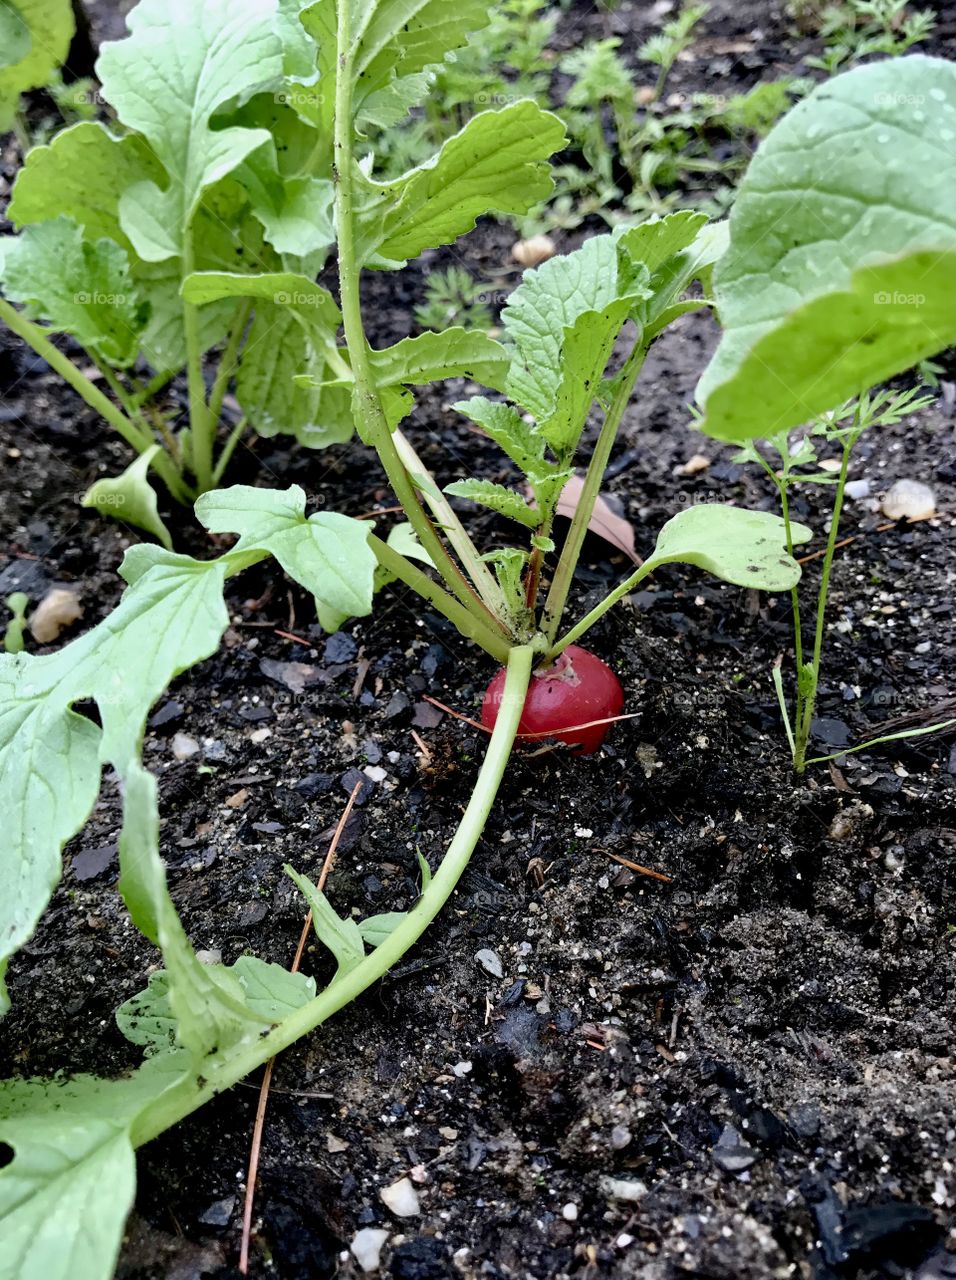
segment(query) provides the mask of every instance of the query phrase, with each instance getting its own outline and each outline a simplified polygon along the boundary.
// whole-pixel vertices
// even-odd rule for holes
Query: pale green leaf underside
[[[661,530],[653,553],[645,562],[645,569],[671,563],[691,564],[735,585],[770,591],[785,591],[796,585],[801,575],[800,565],[787,553],[785,524],[781,518],[772,514],[717,504],[702,504],[691,507],[669,520]],[[801,524],[791,523],[794,545],[810,541],[813,532]]]
[[[956,337],[952,300],[956,268],[956,225],[952,198],[956,183],[956,65],[939,59],[915,55],[860,67],[820,86],[776,126],[759,150],[740,189],[730,220],[730,248],[716,270],[716,298],[725,334],[697,389],[706,414],[703,429],[720,438],[739,441],[788,429],[951,344]]]
[[[221,596],[225,569],[223,562],[200,563],[153,546],[141,545],[128,551],[121,571],[130,585],[117,609],[99,625],[56,653],[45,655],[0,655],[0,810],[4,815],[6,849],[0,864],[0,960],[14,953],[29,936],[59,879],[61,846],[83,825],[97,796],[102,760],[124,772],[134,757],[149,708],[175,675],[214,652],[229,619]],[[71,710],[72,704],[89,697],[97,702],[103,729]]]
[[[168,183],[163,191],[151,181],[134,184],[120,196],[120,222],[141,257],[150,262],[181,255],[185,232],[197,208],[203,191],[235,168],[254,149],[270,140],[265,131],[234,126],[214,130],[210,125],[215,112],[235,97],[245,98],[277,81],[282,71],[282,45],[275,31],[275,6],[250,0],[140,0],[127,19],[132,34],[125,40],[104,45],[96,66],[104,94],[125,126],[141,132],[166,171]]]
[[[17,226],[46,221],[63,214],[81,225],[90,241],[106,236],[127,248],[132,248],[119,224],[119,201],[122,191],[132,183],[145,180],[161,181],[163,169],[140,137],[132,134],[117,139],[99,122],[81,122],[58,133],[49,144],[35,147],[29,151],[15,183],[8,211],[9,218]]]
[[[55,330],[70,333],[92,353],[114,366],[130,365],[138,351],[144,316],[130,273],[126,251],[111,239],[84,240],[80,226],[65,216],[26,228],[20,235],[5,242],[1,269],[5,296],[30,307]]]
[[[523,214],[550,194],[553,187],[548,157],[565,144],[563,122],[527,99],[498,110],[483,112],[473,117],[458,134],[446,142],[436,157],[382,189],[392,205],[385,216],[378,252],[383,258],[401,261],[418,256],[424,249],[450,243],[473,227],[480,215],[490,212]]]
[[[341,319],[340,311],[330,292],[305,275],[292,272],[277,272],[250,274],[206,271],[193,273],[182,282],[182,295],[188,301],[199,305],[230,297],[245,297],[268,302],[278,307],[287,307],[309,326],[320,330],[329,337],[334,336]]]
[[[104,478],[95,482],[83,496],[82,506],[94,508],[102,514],[144,530],[156,538],[158,542],[168,550],[172,549],[171,537],[158,512],[156,492],[149,483],[147,476],[150,463],[161,447],[155,445],[139,456],[117,477]]]
[[[320,512],[305,518],[305,492],[297,485],[283,491],[258,489],[250,486],[237,486],[203,495],[196,504],[196,515],[209,531],[240,534],[235,551],[261,550],[274,556],[289,575],[313,593],[322,604],[350,616],[362,616],[370,611],[376,558],[367,541],[371,525],[333,512]]]
[[[442,62],[448,53],[465,44],[468,35],[486,26],[490,16],[489,7],[481,0],[362,0],[352,4],[351,40],[350,44],[356,81],[355,104],[386,87],[394,78],[414,74],[433,64]],[[316,36],[321,28],[311,22],[306,28]]]
[[[187,1065],[184,1054],[167,1054],[159,1055],[126,1080],[109,1081],[83,1075],[66,1080],[16,1080],[0,1082],[0,1140],[14,1148],[14,1160],[0,1172],[0,1235],[3,1241],[0,1275],[4,1280],[110,1280],[135,1190],[135,1162],[130,1130],[138,1116],[182,1079]]]

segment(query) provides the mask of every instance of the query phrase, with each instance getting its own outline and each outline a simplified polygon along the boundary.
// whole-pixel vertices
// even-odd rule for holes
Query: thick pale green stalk
[[[498,617],[506,616],[504,596],[493,574],[482,560],[472,540],[443,493],[435,485],[432,490],[423,490],[423,498],[431,510],[433,516],[458,555],[468,575],[488,608]],[[402,464],[410,473],[423,475],[429,482],[433,480],[414,448],[401,431],[396,430],[391,435]]]
[[[254,1043],[245,1046],[219,1063],[213,1058],[199,1071],[152,1104],[132,1129],[133,1145],[143,1145],[313,1030],[385,975],[414,945],[450,897],[469,862],[496,797],[513,745],[530,678],[532,655],[531,646],[516,646],[509,652],[506,680],[498,716],[473,792],[446,854],[420,899],[391,934],[360,963]]]
[[[826,611],[831,571],[838,534],[850,458],[856,436],[845,438],[826,550],[823,562],[817,605],[814,643],[811,665],[812,674],[809,691],[805,697],[801,716],[796,725],[796,749],[794,755],[794,765],[797,772],[802,774],[806,767],[806,754],[815,706],[821,663]]]
[[[202,370],[202,351],[199,333],[198,306],[182,299],[184,332],[187,355],[187,378],[190,426],[190,455],[199,493],[205,493],[213,487],[213,458],[214,426],[208,409]],[[194,270],[194,259],[191,233],[187,229],[182,260],[182,275],[185,280]]]
[[[42,328],[29,320],[6,300],[0,297],[0,319],[54,369],[82,398],[90,407],[108,422],[137,453],[142,453],[153,446],[155,439],[143,431],[86,377],[46,336]],[[182,479],[177,474],[169,457],[159,453],[152,464],[174,498],[184,503],[190,499]]]
[[[354,382],[354,402],[366,436],[376,449],[391,486],[425,550],[448,587],[468,609],[486,612],[506,636],[505,625],[491,614],[455,564],[420,503],[418,494],[397,452],[377,388],[370,362],[362,317],[359,287],[360,274],[355,245],[353,218],[353,68],[350,47],[350,4],[340,3],[336,5],[338,61],[335,96],[333,170],[341,309]]]
[[[392,547],[371,533],[368,541],[382,566],[428,601],[453,623],[462,635],[476,643],[498,662],[506,662],[511,646],[483,618],[474,613]]]
[[[221,356],[209,398],[209,415],[213,431],[218,428],[223,402],[230,378],[237,368],[239,347],[252,309],[252,299],[245,299],[240,303]]]
[[[622,369],[619,383],[607,412],[587,470],[582,490],[546,601],[542,628],[550,641],[554,642],[560,624],[571,583],[624,411],[628,403],[646,353],[639,338]]]
[[[652,572],[656,566],[648,562],[641,566],[597,605],[566,633],[546,650],[542,662],[546,664],[551,662],[569,645],[575,642],[611,608]]]

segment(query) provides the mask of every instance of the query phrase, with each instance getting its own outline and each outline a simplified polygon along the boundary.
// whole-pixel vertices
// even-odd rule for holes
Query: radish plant
[[[519,734],[556,737],[576,750],[594,750],[622,698],[613,673],[576,643],[604,613],[653,570],[679,562],[745,587],[789,591],[801,575],[790,548],[809,539],[810,530],[767,513],[709,504],[684,511],[662,527],[648,560],[581,618],[565,622],[572,576],[618,430],[650,344],[670,322],[707,302],[711,270],[725,248],[725,230],[690,212],[598,237],[526,274],[503,313],[504,344],[454,328],[373,350],[365,334],[360,289],[362,271],[396,269],[426,248],[452,242],[488,210],[528,208],[548,193],[547,157],[563,145],[561,124],[529,101],[475,117],[429,161],[396,180],[380,181],[359,152],[365,120],[399,115],[419,89],[421,73],[484,20],[484,7],[470,0],[423,0],[413,11],[398,0],[320,1],[302,12],[272,12],[266,0],[202,7],[205,42],[186,43],[181,65],[218,107],[249,108],[269,41],[250,35],[253,13],[283,34],[290,82],[307,100],[324,146],[330,142],[340,304],[336,305],[271,259],[258,274],[211,267],[190,251],[193,201],[250,153],[243,123],[210,129],[211,110],[191,114],[196,137],[164,127],[166,187],[142,178],[120,202],[130,243],[170,249],[185,306],[183,333],[193,331],[202,306],[252,299],[278,309],[276,335],[328,325],[321,371],[304,359],[295,370],[298,394],[329,393],[377,455],[407,519],[385,537],[342,513],[307,513],[305,493],[236,486],[204,493],[195,507],[208,531],[237,539],[218,557],[201,561],[152,544],[132,547],[120,568],[128,588],[113,615],[57,653],[0,655],[0,798],[8,838],[0,867],[0,960],[5,965],[30,937],[59,880],[61,847],[87,822],[107,765],[121,781],[120,890],[136,927],[161,950],[164,968],[116,1014],[121,1030],[145,1051],[143,1065],[126,1079],[11,1080],[0,1085],[0,1138],[14,1154],[0,1174],[0,1216],[5,1268],[23,1280],[43,1280],[65,1257],[76,1280],[109,1276],[134,1192],[134,1151],[316,1027],[378,980],[412,947],[449,898],[476,847]],[[336,962],[334,978],[319,992],[313,979],[249,955],[230,966],[200,964],[169,895],[160,851],[157,782],[140,760],[146,715],[172,678],[214,652],[227,625],[226,580],[268,557],[312,593],[324,623],[371,611],[374,589],[397,578],[504,669],[491,677],[483,715],[491,728],[488,748],[456,832],[434,873],[423,862],[421,896],[411,909],[358,921],[340,916],[312,883],[288,868],[312,910],[317,937]],[[508,487],[466,474],[442,492],[399,427],[414,408],[414,386],[463,374],[494,392],[463,400],[457,408],[498,444],[527,485]],[[144,0],[131,16],[134,46],[119,98],[147,132],[146,92],[169,49],[165,13],[188,21],[193,8]],[[482,551],[450,500],[489,507],[516,527],[515,540]],[[559,553],[551,530],[558,498],[577,461],[586,467],[579,504]],[[596,404],[601,425],[595,446],[582,449],[582,436]],[[235,69],[220,63],[226,49],[240,59]],[[95,702],[98,722],[76,709]],[[696,280],[705,296],[687,297]]]
[[[928,401],[909,393],[871,392],[874,385],[919,363],[956,341],[956,227],[952,215],[952,195],[956,187],[956,68],[944,60],[916,55],[855,69],[822,86],[791,111],[768,136],[748,170],[729,221],[729,246],[715,273],[715,300],[725,332],[698,388],[702,429],[719,439],[745,444],[740,458],[758,462],[774,481],[789,530],[789,489],[794,482],[833,483],[835,494],[810,642],[806,648],[796,584],[792,590],[796,686],[791,717],[779,668],[773,677],[796,772],[804,772],[822,662],[828,592],[851,453],[865,429],[891,424]],[[814,440],[821,437],[840,449],[837,474],[812,469],[817,460]],[[879,738],[877,742],[935,732],[952,721]],[[765,438],[779,458],[779,467],[768,463],[753,441]],[[795,428],[810,423],[809,432],[792,439]]]

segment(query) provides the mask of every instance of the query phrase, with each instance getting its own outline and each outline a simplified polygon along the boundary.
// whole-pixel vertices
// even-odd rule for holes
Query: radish
[[[595,655],[576,645],[569,645],[550,666],[541,668],[533,673],[519,724],[518,738],[547,737],[564,743],[580,754],[590,754],[599,750],[611,725],[590,723],[611,718],[621,713],[624,699],[621,684],[611,669]],[[497,718],[506,674],[502,667],[488,685],[483,701],[481,719],[484,727],[493,728]],[[585,729],[573,727],[591,725]]]

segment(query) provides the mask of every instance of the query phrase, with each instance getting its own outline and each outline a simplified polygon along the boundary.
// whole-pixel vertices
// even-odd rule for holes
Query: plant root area
[[[265,1127],[249,1271],[254,1277],[360,1277],[350,1244],[365,1226],[388,1230],[379,1274],[400,1280],[675,1279],[940,1280],[956,1275],[956,820],[953,736],[912,738],[792,775],[770,674],[778,654],[793,689],[789,601],[718,584],[692,571],[662,570],[590,634],[589,645],[619,673],[629,713],[597,756],[577,760],[558,750],[519,748],[474,859],[449,907],[389,979],[278,1060]],[[194,945],[230,963],[244,952],[289,965],[306,910],[282,864],[316,877],[350,791],[363,781],[327,886],[335,907],[363,915],[408,907],[418,891],[417,849],[435,866],[453,833],[484,749],[484,736],[427,699],[474,718],[493,665],[400,587],[382,592],[372,616],[323,636],[306,596],[260,566],[228,584],[231,625],[219,655],[179,679],[151,714],[143,758],[158,777],[171,890]],[[848,502],[834,573],[814,755],[863,741],[898,723],[930,723],[953,714],[954,422],[951,367],[936,405],[861,442],[852,473],[878,494],[898,478],[921,479],[935,490],[938,517],[891,526],[862,500]],[[123,1072],[138,1061],[113,1022],[115,1006],[142,988],[159,955],[131,926],[116,890],[119,799],[109,776],[88,828],[65,851],[63,883],[34,937],[11,966],[12,1011],[2,1026],[3,1073]],[[80,508],[78,494],[129,459],[95,418],[28,350],[0,335],[4,471],[0,523],[0,594],[73,586],[89,626],[116,604],[122,585],[114,570],[136,532]],[[237,1086],[139,1153],[139,1189],[117,1273],[126,1280],[233,1278],[259,1077]],[[646,556],[662,523],[691,501],[726,501],[773,510],[767,478],[688,428],[687,404],[717,336],[712,319],[685,315],[653,349],[610,465],[608,486]],[[778,5],[713,5],[695,60],[677,64],[675,88],[740,88],[793,67],[814,44],[794,38]],[[312,504],[361,516],[394,501],[359,442],[311,455],[275,439],[239,451],[234,481],[305,486]],[[508,461],[447,407],[470,387],[465,383],[422,392],[408,433],[443,484],[467,472],[509,482]],[[459,261],[497,289],[512,286],[511,229],[489,222],[453,250],[430,254],[425,270]],[[423,278],[419,269],[366,282],[375,343],[407,334]],[[574,11],[563,18],[558,43],[617,33],[631,49],[651,28],[644,5]],[[620,552],[589,536],[571,605],[577,618],[628,571]],[[816,532],[808,553],[823,547],[829,488],[799,488],[792,513]],[[167,512],[178,548],[203,556],[213,548],[186,513]],[[408,1176],[419,1212],[397,1218],[379,1193]],[[317,942],[302,963],[323,984],[333,967]],[[473,519],[486,548],[508,531],[487,514]],[[819,585],[819,558],[804,570],[804,618]],[[679,470],[696,453],[710,465]]]

